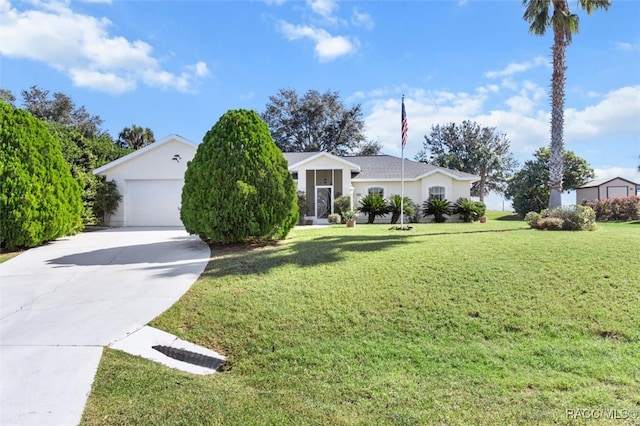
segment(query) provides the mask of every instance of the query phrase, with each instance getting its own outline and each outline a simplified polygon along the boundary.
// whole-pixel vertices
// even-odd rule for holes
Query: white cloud
[[[640,172],[638,172],[637,168],[611,167],[605,167],[601,168],[595,168],[594,171],[597,179],[605,179],[619,177],[625,178],[633,181],[634,182],[640,182]]]
[[[575,109],[566,109],[565,114],[565,128],[568,138],[578,141],[600,136],[613,136],[622,133],[632,135],[640,140],[640,85],[621,88],[608,93],[599,102],[580,111]]]
[[[627,42],[615,42],[614,44],[617,49],[625,51],[639,51],[640,49],[640,42],[633,43]]]
[[[360,12],[355,6],[352,11],[352,16],[351,20],[352,24],[359,27],[363,27],[369,30],[373,29],[375,26],[373,19],[370,15],[364,12]]]
[[[510,77],[516,74],[524,72],[536,67],[541,66],[549,66],[549,59],[545,58],[541,56],[537,56],[532,60],[519,63],[511,63],[507,65],[504,69],[497,71],[489,71],[484,74],[486,78],[499,78]]]
[[[204,62],[186,67],[184,72],[176,74],[163,70],[161,64],[153,55],[153,47],[142,40],[130,41],[123,37],[110,35],[109,30],[112,24],[108,19],[95,17],[74,12],[67,2],[51,1],[35,2],[35,9],[20,11],[15,8],[6,0],[0,0],[0,54],[9,57],[25,58],[44,63],[68,75],[75,85],[115,94],[133,90],[139,82],[168,89],[190,91],[198,79],[209,74]]]
[[[307,0],[306,2],[313,12],[325,18],[331,18],[333,14],[334,10],[336,10],[338,5],[336,0]]]
[[[550,115],[546,90],[527,80],[519,81],[512,80],[514,91],[493,85],[481,86],[472,92],[452,92],[432,90],[412,89],[406,87],[386,88],[353,94],[352,99],[362,103],[370,112],[365,118],[367,139],[381,139],[385,153],[398,155],[400,151],[399,134],[400,97],[403,92],[407,94],[405,101],[409,123],[409,137],[405,156],[412,159],[417,152],[423,148],[424,136],[429,134],[433,125],[472,120],[483,126],[495,127],[499,131],[506,134],[511,143],[511,150],[521,162],[529,158],[534,151],[550,142]],[[586,142],[593,143],[598,140],[640,140],[640,86],[621,87],[593,100],[592,104],[580,109],[570,108],[565,111],[565,143],[568,148],[580,152],[586,152],[579,145]]]
[[[133,90],[136,86],[135,81],[131,79],[122,78],[112,73],[108,73],[83,69],[70,69],[68,72],[76,86],[92,89],[99,87],[107,87],[109,92],[113,94],[119,94]]]
[[[357,39],[344,36],[333,36],[325,30],[310,26],[298,25],[294,25],[285,21],[280,21],[280,31],[290,40],[296,40],[306,38],[313,40],[315,43],[315,49],[316,55],[321,62],[331,61],[341,56],[347,55],[356,52],[359,47],[359,43]]]

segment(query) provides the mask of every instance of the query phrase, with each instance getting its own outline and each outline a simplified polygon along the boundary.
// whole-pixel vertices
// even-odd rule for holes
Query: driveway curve
[[[190,236],[181,228],[121,228],[87,233],[60,239],[47,245],[30,250],[0,265],[0,425],[78,425],[104,347],[138,330],[177,301],[201,274],[209,259],[209,248],[196,237]]]

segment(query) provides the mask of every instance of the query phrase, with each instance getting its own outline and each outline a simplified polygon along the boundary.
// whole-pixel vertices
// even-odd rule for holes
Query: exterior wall
[[[116,166],[106,171],[106,181],[114,180],[122,197],[118,210],[110,219],[110,226],[126,226],[125,213],[126,207],[124,201],[127,197],[126,190],[126,180],[168,179],[184,179],[187,163],[192,160],[196,152],[196,148],[177,141],[169,141],[161,146],[153,149],[137,157]],[[173,158],[177,153],[182,158],[177,163]]]
[[[618,178],[617,178],[596,187],[580,188],[576,190],[576,202],[580,203],[585,200],[592,201],[618,197],[619,196],[631,196],[636,195],[636,186],[628,181]]]
[[[440,173],[435,173],[420,180],[404,182],[404,195],[409,198],[421,208],[424,201],[428,200],[429,187],[436,186],[441,186],[445,188],[445,196],[447,200],[454,202],[461,197],[470,198],[470,183],[467,181],[457,181],[447,175]],[[357,179],[352,183],[355,189],[354,194],[354,204],[356,208],[359,204],[358,201],[368,194],[368,189],[374,187],[380,187],[384,189],[384,196],[387,197],[393,194],[401,194],[401,183],[397,181],[374,181],[358,182]],[[392,215],[385,215],[387,216],[376,218],[375,223],[389,223]],[[367,222],[366,215],[360,215],[357,222]],[[449,220],[454,221],[458,220],[456,215]],[[421,221],[427,221],[420,214]]]
[[[635,186],[628,182],[624,180],[620,179],[615,179],[599,187],[599,195],[600,199],[614,198],[616,196],[611,194],[614,192],[613,187],[619,187],[618,190],[622,189],[627,188],[626,195],[622,195],[625,196],[636,195],[636,190]]]
[[[578,204],[585,200],[591,201],[593,200],[597,200],[599,196],[599,191],[598,187],[591,187],[587,188],[578,188],[576,191],[576,203]]]

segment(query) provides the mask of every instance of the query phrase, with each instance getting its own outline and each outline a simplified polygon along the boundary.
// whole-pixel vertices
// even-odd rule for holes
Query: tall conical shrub
[[[69,166],[64,160],[59,143],[49,132],[43,123],[27,112],[13,107],[6,103],[0,102],[0,245],[4,248],[33,247],[43,243],[79,231],[82,226],[82,211],[81,188],[71,174]]]
[[[187,167],[182,195],[181,219],[188,232],[199,236],[208,243],[233,243],[284,238],[297,221],[297,200],[294,182],[287,168],[288,164],[279,148],[275,145],[268,128],[256,112],[245,110],[230,110],[207,132],[194,157]]]

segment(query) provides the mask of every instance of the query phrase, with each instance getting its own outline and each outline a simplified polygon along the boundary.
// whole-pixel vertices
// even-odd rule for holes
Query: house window
[[[379,195],[384,198],[384,189],[380,187],[371,187],[373,188],[368,188],[368,194],[371,195]]]
[[[445,199],[445,187],[441,186],[432,186],[434,187],[429,187],[429,200],[434,199]]]

